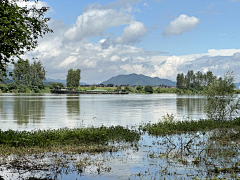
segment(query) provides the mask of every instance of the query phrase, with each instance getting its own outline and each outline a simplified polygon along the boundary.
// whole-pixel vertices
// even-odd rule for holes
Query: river
[[[103,125],[108,126],[114,125],[129,126],[139,125],[140,123],[155,122],[159,121],[165,114],[174,114],[176,118],[180,120],[185,119],[190,119],[197,120],[205,117],[204,108],[205,101],[203,96],[197,95],[158,94],[139,94],[117,95],[110,95],[100,94],[96,95],[92,94],[68,95],[50,94],[16,94],[7,93],[3,94],[0,94],[0,129],[26,130],[41,129],[53,129],[65,127],[99,126]]]

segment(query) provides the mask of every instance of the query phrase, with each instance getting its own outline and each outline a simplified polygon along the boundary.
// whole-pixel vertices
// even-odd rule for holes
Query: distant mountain
[[[66,80],[58,79],[54,79],[48,78],[45,80],[43,80],[43,82],[46,86],[47,85],[53,82],[58,83],[64,83],[62,84],[66,85]],[[80,82],[80,85],[87,85],[87,83]]]
[[[102,82],[102,84],[106,85],[111,83],[115,85],[125,85],[129,84],[131,86],[135,85],[139,85],[143,86],[150,85],[154,86],[157,85],[176,86],[176,82],[170,81],[172,80],[165,79],[161,79],[157,77],[152,78],[144,75],[132,74],[128,74],[130,75],[119,75],[115,77],[113,77],[106,81]]]

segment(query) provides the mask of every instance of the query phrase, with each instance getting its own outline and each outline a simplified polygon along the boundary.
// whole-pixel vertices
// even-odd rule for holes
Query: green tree
[[[34,86],[38,86],[41,90],[43,86],[43,80],[46,80],[46,71],[44,67],[42,65],[41,61],[34,61],[33,64],[32,63],[30,67],[29,80],[31,85]]]
[[[7,86],[10,91],[15,90],[17,90],[17,84],[14,82],[10,83],[8,83]]]
[[[96,88],[94,84],[92,85],[91,86],[91,90],[94,90]]]
[[[13,76],[13,80],[15,80],[15,81],[18,85],[21,84],[22,84],[26,86],[30,85],[30,64],[28,60],[25,60],[22,59],[18,60],[18,61],[14,63]]]
[[[234,80],[233,72],[228,71],[224,76],[224,78],[219,78],[214,80],[213,84],[209,84],[208,88],[205,93],[205,98],[207,99],[207,103],[205,107],[205,110],[209,119],[216,120],[221,120],[221,121],[233,119],[231,118],[238,113],[239,113],[240,107],[240,101],[239,97],[235,94],[234,95],[234,90],[235,86],[233,82]]]
[[[147,93],[153,93],[153,87],[149,85],[147,85],[146,87],[145,85],[144,91]]]
[[[80,83],[79,83],[81,78],[80,76],[81,70],[79,69],[75,70],[71,69],[68,71],[66,82],[67,80],[67,87],[71,88],[78,87],[79,87]]]
[[[182,73],[177,75],[177,80],[176,87],[181,89],[184,88],[184,74]]]
[[[108,86],[106,87],[114,87],[114,84],[110,83],[106,85]]]
[[[138,91],[142,91],[143,87],[141,86],[137,86],[136,89]]]
[[[37,47],[38,43],[38,38],[44,35],[49,32],[54,32],[49,28],[47,23],[50,19],[45,17],[45,13],[48,11],[49,7],[45,7],[37,8],[37,0],[35,0],[35,5],[31,7],[19,7],[16,2],[21,0],[1,0],[0,5],[0,64],[0,68],[3,72],[3,76],[7,76],[6,71],[6,64],[12,62],[13,64],[15,58],[20,59],[20,55],[23,55],[25,52],[30,51]],[[28,0],[22,0],[25,1],[30,1]]]
[[[18,85],[22,84],[26,86],[36,86],[41,89],[45,89],[44,88],[43,80],[46,80],[46,71],[44,67],[42,65],[41,61],[34,61],[31,65],[28,60],[25,61],[21,59],[15,63],[14,64],[13,74],[13,78]]]

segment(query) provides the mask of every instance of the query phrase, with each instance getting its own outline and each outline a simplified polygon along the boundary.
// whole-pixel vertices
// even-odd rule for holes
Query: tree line
[[[211,71],[207,71],[206,73],[202,73],[201,71],[198,71],[194,73],[193,70],[189,70],[187,74],[186,73],[185,77],[183,73],[177,75],[176,81],[177,80],[176,84],[176,88],[183,89],[189,89],[202,90],[210,84],[214,82],[216,79],[216,75],[215,77]]]

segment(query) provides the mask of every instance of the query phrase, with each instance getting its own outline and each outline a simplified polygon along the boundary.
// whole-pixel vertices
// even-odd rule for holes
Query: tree
[[[79,87],[80,83],[79,82],[81,78],[80,76],[81,70],[79,69],[75,70],[71,69],[68,71],[66,82],[67,80],[67,87],[71,88],[78,87]]]
[[[21,60],[18,61],[14,63],[13,76],[13,78],[18,85],[22,84],[26,86],[36,86],[41,89],[44,89],[43,80],[46,80],[46,73],[45,69],[42,65],[41,61],[34,61],[31,65],[28,60],[25,61],[21,59]]]
[[[136,90],[141,91],[142,91],[143,87],[142,86],[138,86],[137,85]]]
[[[106,87],[114,87],[114,84],[110,83],[106,85],[108,86]]]
[[[146,87],[145,85],[144,91],[147,93],[153,93],[153,89],[152,86],[148,85]]]
[[[214,120],[219,120],[223,121],[232,119],[232,117],[238,113],[240,109],[240,98],[235,94],[234,93],[234,88],[235,86],[233,82],[234,80],[233,72],[228,71],[224,76],[224,78],[219,78],[214,80],[212,84],[209,84],[208,88],[205,93],[205,97],[207,101],[205,108],[206,113],[208,118]]]
[[[184,74],[182,73],[177,75],[177,80],[176,87],[182,89],[184,86]]]
[[[91,85],[91,90],[94,90],[96,88],[94,84]]]
[[[20,59],[20,55],[23,55],[25,52],[30,51],[37,47],[38,43],[38,38],[44,35],[49,32],[53,32],[50,28],[49,30],[47,23],[50,19],[45,17],[45,13],[50,9],[46,7],[37,8],[37,0],[35,0],[35,5],[31,7],[19,7],[16,2],[20,0],[1,0],[0,5],[0,68],[3,72],[3,76],[7,76],[6,71],[6,65],[11,62],[13,63],[15,58]],[[30,0],[22,0],[26,2]]]
[[[30,79],[29,81],[30,75],[30,64],[28,60],[24,61],[25,60],[22,59],[18,60],[18,61],[14,63],[13,76],[13,80],[15,80],[15,81],[18,85],[21,84],[25,85],[26,86],[30,85]]]
[[[30,67],[29,80],[31,85],[34,86],[42,87],[43,83],[43,80],[46,80],[46,73],[45,69],[42,65],[41,61],[34,61],[33,64],[32,63]]]

